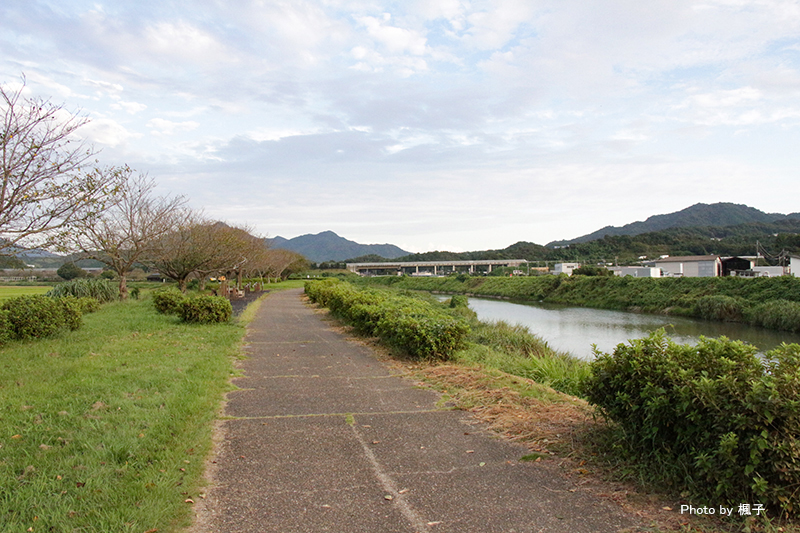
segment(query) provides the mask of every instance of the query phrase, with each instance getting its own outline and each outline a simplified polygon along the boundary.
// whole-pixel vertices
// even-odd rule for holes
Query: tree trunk
[[[185,277],[183,278],[179,278],[178,280],[179,288],[182,293],[186,293],[187,289],[187,281]]]
[[[121,273],[119,283],[119,300],[123,301],[128,299],[128,292],[126,276],[124,273]]]

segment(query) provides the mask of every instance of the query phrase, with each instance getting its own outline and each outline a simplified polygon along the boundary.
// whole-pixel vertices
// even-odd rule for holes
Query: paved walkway
[[[552,462],[520,463],[519,458],[527,453],[526,448],[495,438],[465,412],[437,408],[438,394],[418,388],[377,361],[368,348],[346,340],[301,301],[301,290],[275,292],[265,299],[247,335],[249,357],[243,366],[245,376],[234,381],[240,389],[230,394],[223,428],[224,440],[216,460],[215,481],[201,525],[203,531],[226,533],[251,532],[406,532],[431,533],[498,532],[612,532],[635,524],[610,504],[577,490]]]

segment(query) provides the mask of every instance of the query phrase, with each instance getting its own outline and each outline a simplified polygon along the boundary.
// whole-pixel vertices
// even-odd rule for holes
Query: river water
[[[477,313],[479,320],[488,321],[503,320],[510,323],[525,325],[534,333],[545,339],[552,348],[570,353],[574,356],[584,359],[593,359],[592,343],[602,352],[611,352],[617,344],[625,342],[630,339],[643,337],[662,326],[675,342],[686,344],[696,344],[700,336],[713,337],[725,336],[731,339],[741,340],[756,346],[764,353],[783,342],[800,344],[800,335],[763,329],[736,323],[706,321],[670,316],[654,315],[536,303],[515,303],[507,301],[470,297],[469,306]]]

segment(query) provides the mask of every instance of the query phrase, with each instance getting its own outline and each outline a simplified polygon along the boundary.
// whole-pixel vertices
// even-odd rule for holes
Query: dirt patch
[[[247,292],[244,297],[238,298],[232,298],[230,301],[233,311],[233,316],[238,316],[246,309],[248,305],[262,296],[270,292],[269,290],[266,290],[258,292]]]

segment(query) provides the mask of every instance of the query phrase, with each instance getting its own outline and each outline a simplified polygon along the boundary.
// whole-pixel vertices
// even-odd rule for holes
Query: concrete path
[[[420,533],[471,532],[613,532],[636,524],[610,504],[575,489],[552,462],[519,463],[527,449],[492,436],[466,413],[437,407],[438,395],[394,374],[374,358],[369,348],[348,341],[301,301],[301,289],[272,293],[263,303],[247,335],[249,357],[243,366],[245,376],[234,381],[240,389],[230,394],[213,483],[198,530],[225,533],[252,532],[416,532]]]

